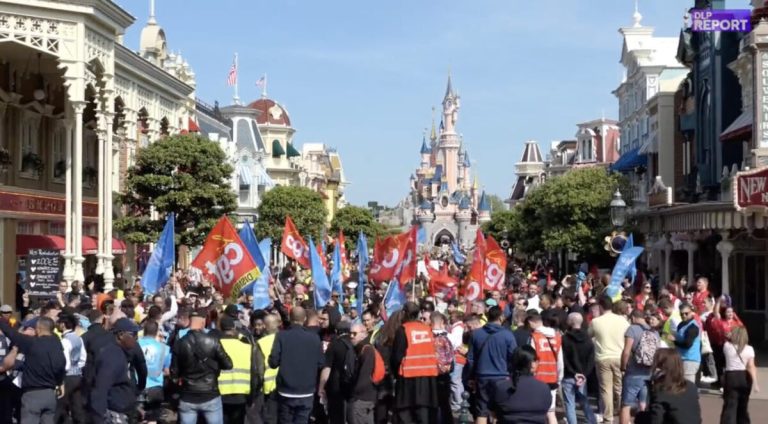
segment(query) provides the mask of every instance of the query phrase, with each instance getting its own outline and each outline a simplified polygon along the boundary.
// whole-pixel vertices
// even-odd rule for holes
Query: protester
[[[533,373],[539,363],[533,346],[524,345],[515,351],[510,362],[510,369],[514,370],[510,377],[494,381],[492,398],[495,414],[500,424],[534,423],[541,424],[547,422],[548,414],[551,404],[550,398],[551,394],[548,385],[535,378]]]
[[[621,355],[624,348],[624,336],[630,324],[624,317],[613,312],[613,302],[609,296],[603,295],[598,300],[601,315],[593,319],[590,325],[590,333],[594,338],[596,363],[600,389],[600,397],[603,407],[602,414],[597,417],[599,423],[602,417],[608,422],[612,422],[615,410],[613,405],[619,405],[622,391]]]
[[[650,327],[646,321],[644,311],[636,310],[631,313],[631,324],[625,334],[624,347],[621,358],[621,368],[624,373],[622,385],[622,390],[620,420],[621,424],[630,424],[631,416],[631,409],[634,408],[638,411],[644,411],[647,405],[647,383],[651,376],[651,369],[652,361],[659,346],[660,342],[658,335]]]
[[[351,339],[351,324],[347,322],[342,322],[336,327],[337,337],[331,341],[325,354],[325,362],[320,377],[319,390],[326,401],[328,417],[331,422],[344,422],[346,415],[346,408],[348,401],[349,392],[351,388],[353,376],[350,368],[353,364],[348,363],[348,359],[354,357],[354,346]]]
[[[54,333],[54,321],[48,317],[33,318],[33,322],[23,324],[23,327],[35,328],[35,336],[22,334],[10,326],[9,319],[0,316],[0,330],[18,349],[20,353],[24,354],[24,375],[22,380],[21,413],[20,419],[23,424],[40,422],[53,423],[57,406],[57,398],[61,397],[61,387],[64,383],[66,364],[63,347],[58,337]]]
[[[348,399],[346,419],[348,424],[374,424],[374,410],[377,394],[376,388],[372,378],[376,361],[376,351],[368,341],[369,337],[366,328],[363,324],[354,324],[351,329],[350,338],[355,350],[356,362],[354,372],[354,378],[348,395]]]
[[[683,361],[684,369],[684,375],[687,380],[695,384],[701,360],[701,332],[692,308],[691,304],[683,303],[679,309],[682,320],[678,325],[674,337],[670,339],[674,344],[680,354]]]
[[[557,424],[557,419],[555,413],[556,398],[559,384],[563,377],[564,364],[563,363],[562,340],[559,331],[555,329],[558,323],[558,318],[553,315],[549,315],[545,318],[537,319],[532,319],[531,324],[533,330],[531,344],[537,352],[538,364],[534,373],[535,377],[549,386],[551,391],[550,398],[551,402],[549,411],[547,415],[549,424]]]
[[[306,312],[302,307],[297,306],[291,309],[290,316],[290,327],[278,332],[268,360],[268,365],[273,368],[279,368],[276,381],[276,388],[278,395],[278,423],[283,424],[307,424],[312,409],[314,394],[317,388],[318,372],[324,365],[324,359],[321,342],[315,334],[305,328]]]
[[[280,319],[274,315],[270,314],[263,317],[263,336],[257,340],[257,347],[260,358],[264,364],[262,395],[261,397],[257,396],[258,401],[254,402],[256,406],[256,410],[254,415],[258,416],[265,424],[277,424],[278,408],[278,398],[276,390],[276,379],[279,372],[279,368],[272,368],[269,364],[269,358],[271,354],[280,322]]]
[[[725,366],[723,389],[723,408],[721,414],[721,424],[747,424],[751,423],[748,407],[750,395],[753,389],[757,392],[760,390],[757,377],[757,372],[755,364],[755,352],[753,347],[749,345],[748,332],[742,327],[736,327],[731,332],[724,346]]]
[[[85,404],[82,391],[82,370],[86,363],[87,353],[82,338],[75,332],[79,325],[79,319],[75,316],[74,309],[67,313],[59,315],[59,330],[61,334],[61,343],[64,350],[66,365],[64,384],[64,396],[58,399],[56,422],[66,421],[70,420],[75,423],[85,422]]]
[[[160,421],[162,418],[162,404],[165,399],[164,390],[165,376],[170,374],[171,356],[170,347],[158,340],[159,336],[159,326],[158,322],[151,320],[147,320],[144,324],[142,337],[138,338],[138,343],[143,353],[147,367],[147,382],[144,394],[144,408],[145,419],[150,422]]]
[[[440,423],[453,424],[453,417],[451,405],[451,374],[454,368],[455,352],[446,330],[446,319],[444,315],[439,312],[433,312],[430,317],[438,363],[437,389],[438,391],[438,414],[437,419]]]
[[[587,377],[593,373],[595,368],[595,352],[594,345],[588,334],[582,327],[584,318],[580,312],[571,312],[568,316],[567,321],[568,329],[562,339],[562,351],[564,370],[562,379],[565,415],[568,424],[577,424],[576,407],[577,402],[584,412],[588,423],[596,424],[596,417],[587,397]]]
[[[685,378],[683,372],[683,362],[679,353],[673,349],[658,349],[651,367],[652,371],[649,395],[648,414],[643,414],[635,421],[639,423],[664,424],[702,424],[698,392],[695,384]]]
[[[232,361],[219,340],[204,331],[205,327],[206,312],[202,310],[195,310],[190,315],[190,325],[189,330],[185,336],[177,340],[173,347],[171,367],[171,378],[180,383],[179,420],[181,424],[190,424],[196,422],[198,413],[203,413],[208,424],[219,424],[223,422],[223,412],[218,380],[220,370],[229,370],[233,368]]]
[[[246,338],[239,336],[242,329],[238,331],[235,321],[230,315],[221,318],[219,325],[222,335],[220,342],[226,353],[231,359],[232,369],[221,371],[218,380],[218,387],[222,401],[224,422],[235,424],[241,424],[245,423],[246,403],[252,399],[251,394],[256,392],[256,387],[258,376],[258,365],[253,356],[253,350]]]

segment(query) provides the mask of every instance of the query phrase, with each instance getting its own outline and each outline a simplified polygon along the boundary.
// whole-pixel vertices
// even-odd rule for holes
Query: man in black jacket
[[[24,372],[22,380],[21,417],[21,423],[32,422],[53,423],[57,403],[56,388],[62,385],[65,375],[66,360],[64,354],[62,345],[58,337],[53,334],[54,326],[53,320],[47,317],[39,317],[35,323],[36,337],[21,334],[11,327],[6,318],[0,318],[0,329],[25,356]]]
[[[583,316],[580,312],[571,312],[568,316],[567,321],[568,329],[562,338],[563,347],[564,377],[562,383],[566,417],[569,423],[576,423],[576,402],[580,404],[585,413],[588,422],[595,422],[596,418],[594,412],[590,406],[586,391],[587,377],[593,372],[595,365],[594,359],[595,355],[593,342],[587,331],[582,328]]]
[[[195,310],[190,315],[190,331],[174,344],[171,368],[171,379],[180,383],[179,423],[184,424],[193,424],[197,422],[197,416],[199,412],[203,412],[207,424],[223,424],[223,414],[221,398],[218,386],[218,377],[221,370],[229,370],[233,368],[233,362],[217,338],[204,332],[206,316],[205,310]]]
[[[135,409],[136,393],[129,372],[129,355],[137,344],[136,338],[139,328],[134,322],[126,318],[122,318],[113,323],[111,332],[112,338],[98,350],[94,363],[93,385],[90,391],[90,412],[92,424],[111,423],[127,423],[129,414]]]
[[[324,359],[321,342],[315,333],[303,327],[306,319],[306,313],[303,308],[296,306],[290,312],[291,327],[278,333],[268,360],[270,368],[279,368],[277,377],[278,407],[278,422],[282,424],[307,424],[312,409],[314,396],[318,380],[318,372],[324,363]]]

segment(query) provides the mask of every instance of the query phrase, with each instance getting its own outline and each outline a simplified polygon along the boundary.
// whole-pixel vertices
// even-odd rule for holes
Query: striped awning
[[[250,187],[252,185],[253,177],[250,170],[247,166],[239,165],[238,167],[238,171],[239,185],[244,187],[246,186]]]
[[[267,187],[274,187],[275,185],[274,181],[271,178],[266,171],[265,167],[258,167],[257,180],[257,185]]]

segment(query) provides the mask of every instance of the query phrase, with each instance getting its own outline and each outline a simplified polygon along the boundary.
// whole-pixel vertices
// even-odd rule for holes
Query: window
[[[33,221],[18,221],[17,224],[17,234],[34,234],[35,232],[35,226]]]
[[[239,192],[239,202],[241,206],[247,206],[250,201],[250,188],[242,188],[242,186]]]
[[[30,153],[39,154],[39,130],[41,119],[41,115],[27,111],[25,111],[21,127],[21,134],[22,154],[26,154]]]
[[[57,121],[56,127],[53,133],[52,152],[52,162],[51,160],[52,171],[51,175],[53,176],[54,181],[64,181],[66,170],[66,151],[67,129],[61,121]]]
[[[64,236],[66,232],[66,227],[64,222],[50,222],[49,227],[49,234],[53,235],[57,235]]]
[[[745,310],[750,311],[764,312],[766,308],[766,256],[744,255],[744,276],[743,280],[744,294],[743,304]]]

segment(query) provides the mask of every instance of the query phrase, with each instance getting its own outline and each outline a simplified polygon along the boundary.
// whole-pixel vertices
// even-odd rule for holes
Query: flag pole
[[[262,98],[267,98],[267,81],[268,83],[267,73],[264,73],[264,83],[262,89]]]
[[[239,67],[238,58],[238,54],[236,51],[235,54],[234,58],[235,64],[235,72],[234,91],[234,95],[233,100],[235,105],[239,105],[240,103],[240,99],[238,93],[238,79]]]

